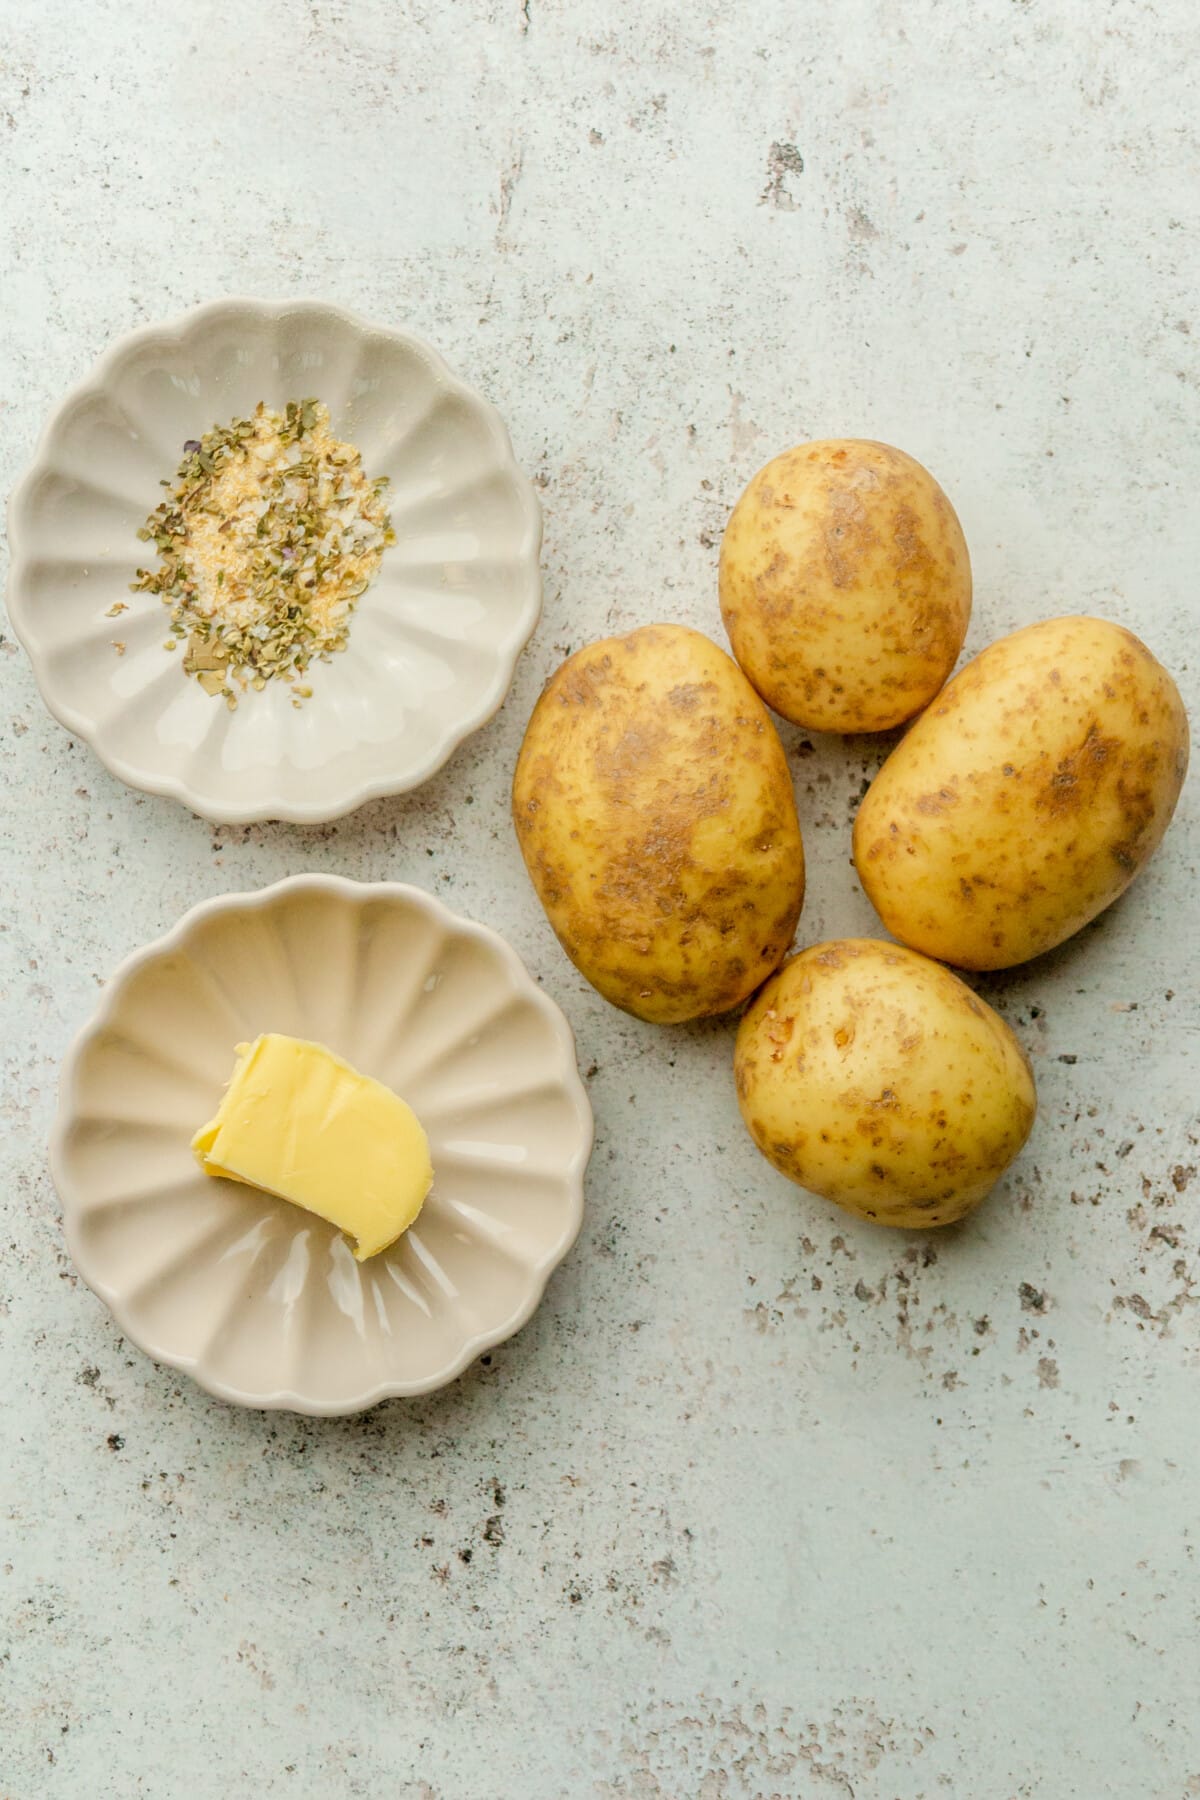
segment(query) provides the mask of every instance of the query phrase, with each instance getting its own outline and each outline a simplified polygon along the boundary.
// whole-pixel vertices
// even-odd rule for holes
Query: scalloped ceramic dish
[[[228,300],[199,307],[172,324],[141,329],[120,340],[57,409],[9,508],[9,613],[49,710],[129,785],[176,798],[215,822],[246,823],[271,818],[313,823],[339,816],[371,798],[413,788],[436,771],[462,740],[497,711],[540,612],[540,509],[496,411],[452,375],[435,350],[407,333],[368,324],[331,305]],[[396,537],[355,613],[346,650],[309,669],[313,698],[297,709],[283,682],[247,695],[235,713],[181,674],[181,655],[164,652],[170,612],[155,595],[130,593],[129,584],[148,550],[135,536],[175,472],[185,440],[252,410],[260,399],[275,407],[309,394],[327,402],[335,431],[359,446],[368,475],[389,477],[388,501]],[[117,599],[130,603],[119,619],[105,616]]]
[[[569,1026],[502,939],[412,887],[301,875],[254,894],[222,897],[193,909],[167,937],[135,954],[117,972],[65,1062],[50,1157],[72,1259],[128,1337],[154,1359],[185,1371],[217,1397],[249,1406],[338,1415],[441,1386],[527,1321],[579,1229],[592,1123]],[[189,1149],[190,1135],[212,1114],[233,1066],[235,1044],[270,1029],[320,1041],[409,1100],[429,1134],[435,1183],[415,1224],[389,1249],[359,1264],[342,1234],[312,1215],[256,1189],[204,1175]]]

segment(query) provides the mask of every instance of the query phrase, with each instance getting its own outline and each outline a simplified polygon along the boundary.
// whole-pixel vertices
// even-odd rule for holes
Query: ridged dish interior
[[[420,890],[301,876],[260,894],[211,902],[119,973],[65,1069],[54,1158],[72,1259],[130,1337],[154,1357],[187,1370],[212,1392],[249,1404],[334,1413],[437,1386],[524,1321],[578,1231],[592,1122],[566,1022],[500,938],[453,915]],[[320,1041],[407,1098],[429,1134],[436,1180],[418,1220],[393,1248],[360,1265],[342,1234],[306,1212],[257,1190],[202,1174],[189,1149],[190,1136],[214,1111],[233,1066],[235,1044],[269,1029]]]
[[[11,508],[10,611],[50,708],[131,784],[173,794],[209,818],[236,821],[272,817],[313,820],[335,816],[375,794],[401,791],[426,778],[500,703],[540,610],[540,514],[531,486],[518,469],[500,418],[416,338],[371,327],[332,307],[230,301],[201,308],[173,327],[147,329],[118,344],[56,414]],[[252,410],[260,399],[275,407],[310,394],[328,403],[334,431],[359,446],[368,476],[387,476],[396,543],[385,551],[377,579],[358,604],[347,650],[311,667],[312,699],[298,709],[282,682],[246,696],[234,712],[181,673],[181,653],[164,651],[171,613],[157,596],[128,591],[138,565],[154,564],[153,548],[135,537],[178,465],[184,441]],[[130,608],[114,619],[106,612],[119,599]]]

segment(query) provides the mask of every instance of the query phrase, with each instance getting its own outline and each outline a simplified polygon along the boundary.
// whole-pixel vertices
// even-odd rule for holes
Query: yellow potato
[[[1024,1144],[1036,1114],[1036,1091],[1028,1061],[1006,1023],[950,971],[911,950],[879,940],[851,939],[817,945],[792,958],[765,986],[741,1022],[735,1050],[735,1073],[740,1109],[757,1147],[788,1178],[862,1217],[900,1227],[929,1227],[960,1219],[983,1199]]]
[[[804,893],[804,858],[788,766],[770,717],[733,661],[705,637],[678,625],[652,625],[577,651],[551,678],[530,719],[514,778],[513,817],[528,871],[560,943],[585,976],[609,1001],[649,1021],[674,1022],[726,1011],[745,999],[778,964],[792,940]]]
[[[911,457],[882,443],[844,438],[803,444],[776,457],[752,479],[730,516],[720,555],[720,602],[734,654],[759,693],[780,715],[811,730],[865,733],[895,727],[923,708],[943,686],[961,649],[970,616],[972,589],[967,547],[955,511],[934,478]]]
[[[983,970],[1017,964],[1064,941],[1116,899],[1144,866],[1166,831],[1186,772],[1189,736],[1186,715],[1175,683],[1138,638],[1115,624],[1085,617],[1067,617],[1031,625],[991,645],[958,674],[887,759],[861,804],[854,829],[854,856],[862,884],[890,932],[913,947],[960,967]]]

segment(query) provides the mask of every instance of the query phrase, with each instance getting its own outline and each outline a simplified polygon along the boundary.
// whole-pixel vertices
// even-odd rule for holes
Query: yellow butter
[[[363,1075],[320,1044],[272,1033],[237,1047],[239,1058],[216,1116],[195,1135],[191,1146],[206,1173],[257,1186],[307,1209],[345,1232],[354,1242],[354,1255],[361,1261],[387,1247],[415,1221],[434,1178],[427,1136],[410,1107],[381,1083]]]

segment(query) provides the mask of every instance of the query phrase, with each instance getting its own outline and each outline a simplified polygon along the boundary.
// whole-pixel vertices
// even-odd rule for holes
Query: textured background
[[[727,1024],[660,1032],[608,1010],[566,964],[526,884],[505,811],[522,723],[545,676],[570,646],[657,617],[719,633],[715,555],[728,508],[757,464],[805,435],[874,434],[920,456],[949,488],[973,551],[978,599],[968,647],[1046,612],[1098,610],[1133,627],[1171,664],[1195,710],[1200,23],[1189,0],[815,0],[678,8],[645,0],[252,0],[7,0],[0,51],[0,484],[10,487],[53,400],[126,328],[225,292],[316,294],[420,330],[501,408],[546,507],[546,615],[504,711],[422,793],[321,829],[219,829],[122,788],[45,716],[17,647],[0,644],[0,976],[4,1021],[0,1209],[0,1794],[6,1800],[347,1795],[429,1800],[882,1796],[886,1799],[1200,1795],[1200,1530],[1196,782],[1159,857],[1129,897],[1061,953],[981,985],[1034,1055],[1043,1113],[1026,1154],[975,1221],[927,1242],[866,1229],[792,1189],[755,1156],[734,1110]],[[507,934],[573,1019],[599,1126],[583,1236],[532,1325],[443,1395],[332,1424],[230,1411],[133,1352],[67,1266],[43,1153],[60,1053],[114,962],[202,897],[308,868],[418,880]],[[884,746],[787,736],[812,869],[803,938],[873,928],[849,863],[848,821]]]

